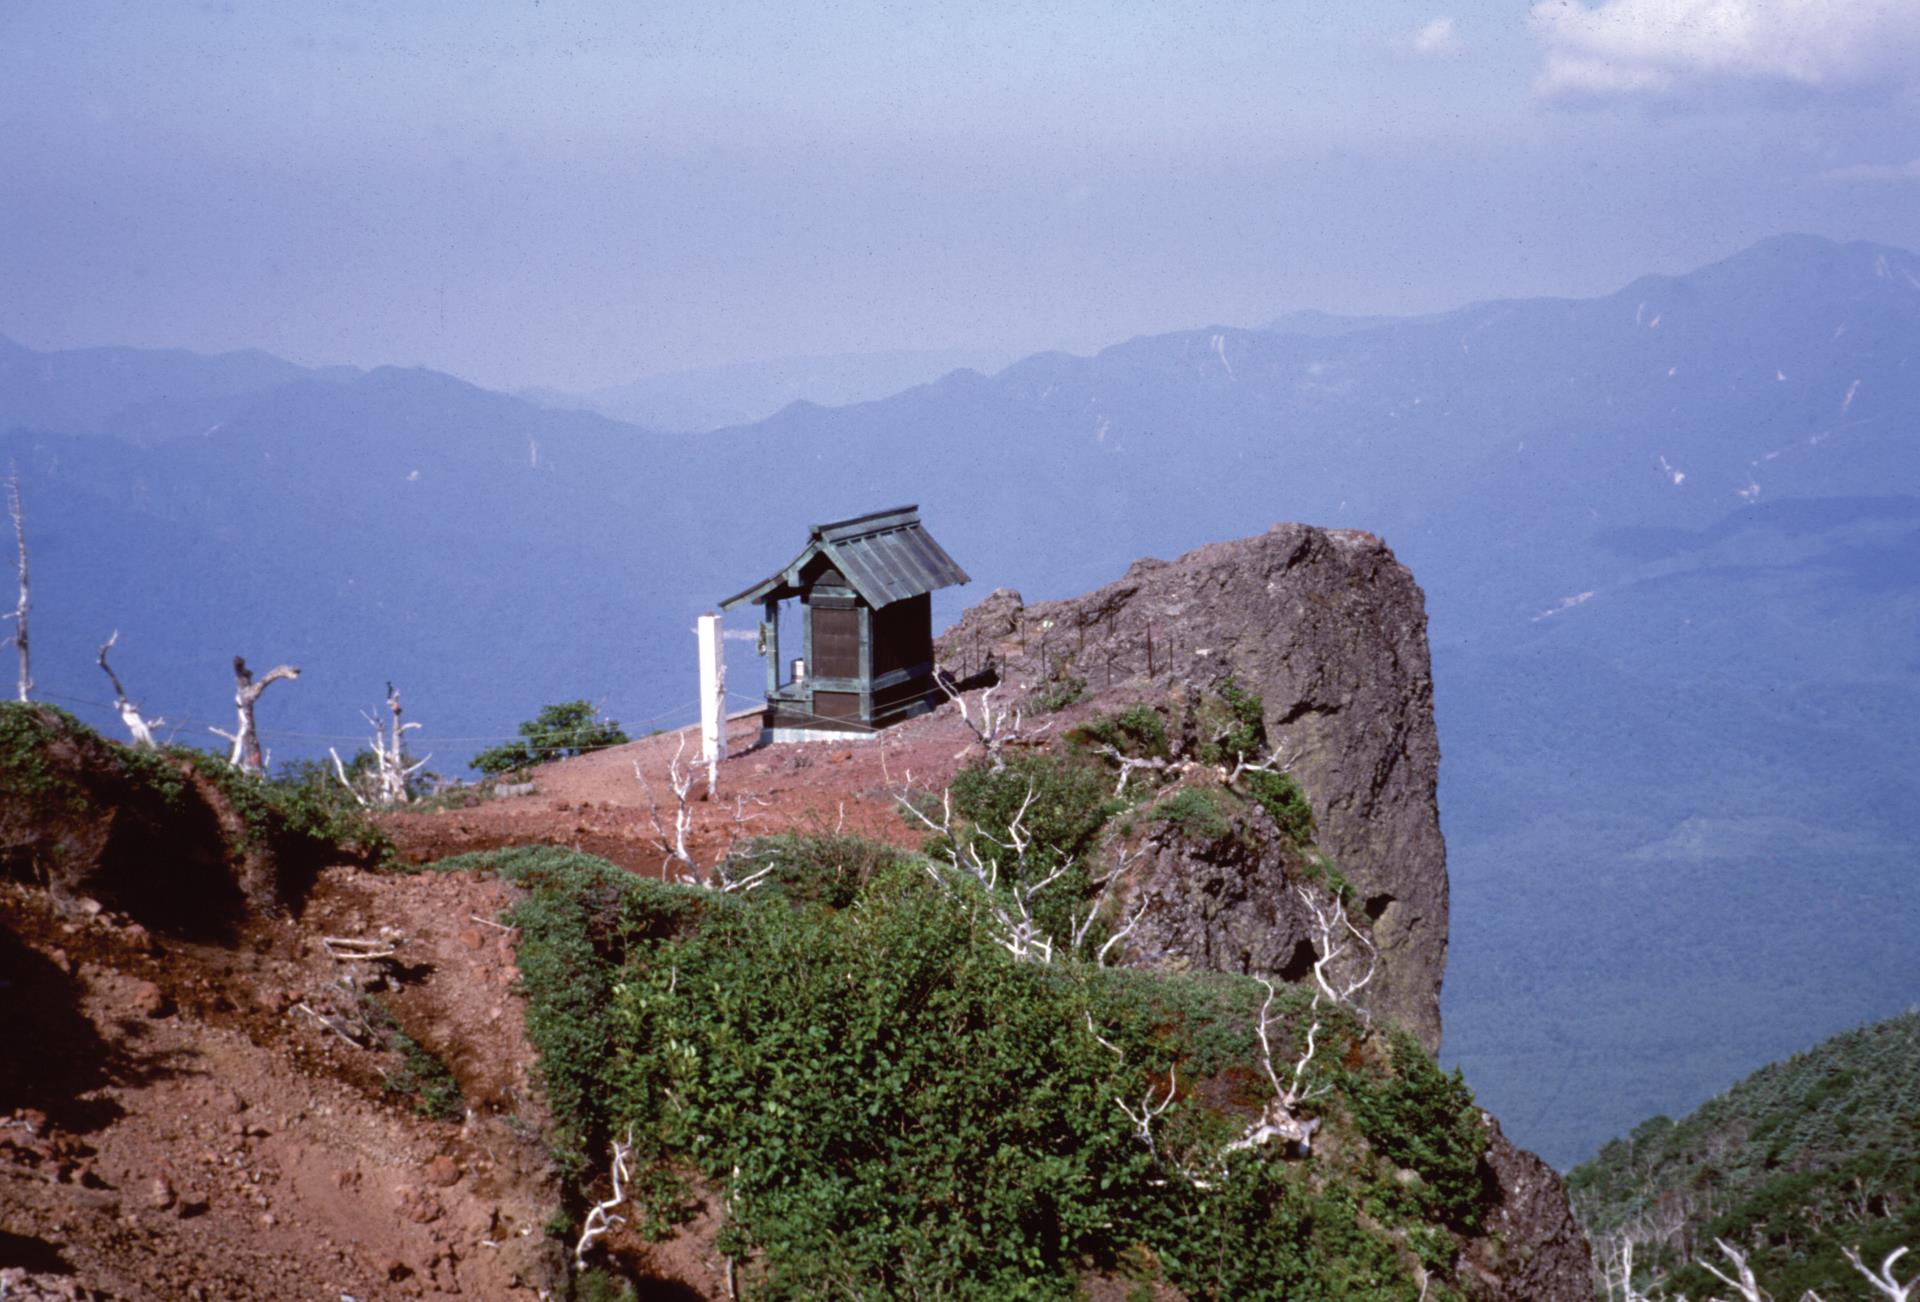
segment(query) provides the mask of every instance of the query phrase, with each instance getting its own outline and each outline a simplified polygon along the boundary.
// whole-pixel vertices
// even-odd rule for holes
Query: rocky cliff
[[[1267,741],[1311,802],[1315,824],[1311,852],[1258,810],[1241,813],[1231,836],[1210,837],[1166,822],[1143,824],[1130,841],[1126,912],[1145,903],[1128,944],[1129,961],[1160,967],[1196,966],[1305,980],[1315,957],[1304,901],[1293,888],[1318,859],[1347,879],[1381,961],[1366,1002],[1371,1014],[1400,1022],[1434,1052],[1441,1038],[1439,995],[1447,955],[1448,881],[1436,797],[1439,757],[1423,593],[1382,541],[1367,533],[1281,524],[1256,537],[1207,545],[1171,561],[1139,560],[1119,581],[1078,598],[1028,605],[1011,590],[997,590],[939,639],[940,662],[964,682],[1000,681],[1023,693],[1031,710],[1094,697],[1069,713],[1148,702],[1176,723],[1228,682],[1260,698]],[[1490,1302],[1575,1302],[1591,1296],[1590,1253],[1558,1176],[1535,1156],[1511,1146],[1492,1117],[1483,1114],[1489,1135],[1480,1173],[1488,1193],[1488,1219],[1459,1263],[1470,1296]],[[1179,784],[1217,785],[1223,775],[1189,767]]]
[[[1139,560],[1119,581],[1078,598],[1028,605],[1005,589],[992,594],[939,640],[940,661],[960,677],[993,674],[1023,685],[1035,696],[1083,689],[1100,694],[1216,691],[1228,677],[1263,701],[1266,733],[1313,805],[1319,846],[1356,890],[1381,956],[1381,970],[1370,992],[1373,1011],[1401,1022],[1434,1051],[1440,1039],[1439,995],[1447,948],[1447,875],[1436,798],[1439,759],[1423,593],[1381,540],[1367,533],[1281,524],[1256,537],[1207,545],[1171,561]],[[1275,866],[1251,861],[1244,870],[1195,887],[1190,924],[1162,918],[1162,933],[1185,932],[1211,952],[1186,954],[1192,962],[1234,970],[1282,972],[1298,948]]]

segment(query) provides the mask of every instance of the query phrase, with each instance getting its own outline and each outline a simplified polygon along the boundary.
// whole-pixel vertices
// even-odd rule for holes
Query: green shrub
[[[361,1009],[365,1021],[385,1040],[387,1049],[402,1055],[398,1069],[383,1075],[383,1092],[413,1099],[414,1112],[422,1116],[445,1121],[460,1121],[465,1113],[465,1100],[456,1080],[446,1064],[405,1033],[383,1002],[373,998],[362,998]]]
[[[1352,1114],[1373,1148],[1400,1167],[1411,1169],[1421,1178],[1416,1195],[1424,1211],[1462,1229],[1477,1228],[1487,1196],[1479,1163],[1488,1143],[1487,1131],[1459,1070],[1443,1072],[1417,1041],[1396,1027],[1391,1038],[1392,1077],[1382,1081],[1349,1075],[1345,1082]]]
[[[879,873],[891,870],[901,862],[901,852],[888,844],[853,835],[790,833],[753,839],[732,853],[739,862],[733,873],[738,879],[764,868],[771,869],[768,880],[793,900],[819,903],[834,909],[850,906],[860,887]]]
[[[1085,678],[1070,673],[1063,667],[1043,685],[1035,698],[1035,703],[1040,710],[1048,713],[1060,711],[1083,699],[1089,685]]]
[[[576,1179],[610,1134],[633,1134],[635,1219],[655,1230],[688,1214],[693,1180],[727,1210],[717,1241],[744,1266],[746,1294],[757,1298],[1073,1298],[1084,1268],[1156,1272],[1192,1298],[1418,1298],[1396,1238],[1407,1225],[1361,1225],[1362,1185],[1348,1168],[1378,1165],[1345,1111],[1354,1088],[1388,1092],[1416,1067],[1332,1074],[1324,1115],[1346,1157],[1289,1162],[1274,1148],[1212,1159],[1266,1098],[1252,1026],[1265,992],[1248,978],[1015,963],[977,927],[972,912],[905,855],[856,874],[830,862],[835,845],[861,857],[872,848],[849,838],[809,838],[779,847],[811,880],[858,881],[844,906],[801,891],[722,896],[640,880],[590,856],[554,849],[483,853],[435,866],[500,872],[530,892],[510,916],[523,930],[519,960],[531,1034]],[[1161,1091],[1177,1065],[1180,1096],[1156,1122],[1151,1150],[1115,1101]],[[1301,1044],[1309,996],[1291,987],[1279,991],[1276,1046]],[[1323,1011],[1320,1052],[1337,1063],[1363,1032],[1342,1010]],[[1044,819],[1059,844],[1085,829],[1062,812]],[[998,808],[999,784],[982,783],[977,807]],[[1380,1105],[1403,1123],[1412,1110],[1393,1101]],[[1198,1185],[1180,1167],[1206,1163]]]
[[[601,718],[592,703],[583,699],[543,706],[536,718],[520,724],[517,730],[521,739],[482,751],[473,758],[472,767],[486,774],[496,775],[621,744],[630,740],[614,720]]]
[[[1155,820],[1173,824],[1191,839],[1205,841],[1222,841],[1233,833],[1234,827],[1216,793],[1202,788],[1188,787],[1178,791],[1152,808],[1149,815]]]
[[[291,765],[284,777],[271,781],[233,769],[222,756],[182,745],[147,751],[100,737],[69,713],[37,703],[0,702],[0,796],[29,800],[50,814],[63,807],[76,815],[89,812],[89,793],[46,763],[49,748],[66,739],[83,740],[103,748],[111,773],[164,810],[183,809],[192,771],[218,790],[242,823],[242,843],[227,847],[234,854],[261,853],[281,861],[292,872],[345,858],[382,863],[391,857],[394,844],[319,765]]]
[[[1235,1154],[1226,1179],[1210,1190],[1186,1190],[1176,1231],[1161,1250],[1171,1281],[1196,1302],[1386,1302],[1390,1299],[1411,1302],[1438,1296],[1415,1285],[1389,1239],[1359,1227],[1357,1203],[1347,1190],[1318,1184],[1301,1164],[1286,1161],[1269,1149]]]
[[[1255,759],[1264,753],[1267,741],[1264,724],[1262,699],[1240,688],[1230,675],[1222,684],[1218,695],[1202,701],[1196,713],[1196,724],[1200,731],[1196,748],[1197,757],[1206,763],[1233,766],[1240,758]]]
[[[1218,696],[1202,701],[1196,712],[1197,739],[1196,754],[1202,761],[1231,768],[1244,759],[1252,762],[1267,755],[1269,748],[1261,698],[1240,688],[1231,676],[1222,683]],[[1275,821],[1286,841],[1302,849],[1312,843],[1316,831],[1312,808],[1294,777],[1285,772],[1253,770],[1242,773],[1238,783]]]
[[[1170,754],[1170,744],[1164,721],[1154,707],[1141,703],[1118,712],[1100,714],[1071,730],[1067,735],[1070,741],[1086,747],[1108,746],[1130,757],[1163,758]]]
[[[1251,796],[1274,820],[1284,838],[1295,846],[1304,848],[1312,843],[1315,833],[1314,815],[1310,804],[1292,775],[1284,772],[1255,770],[1243,773],[1241,779]]]
[[[222,757],[196,749],[175,747],[162,754],[186,762],[218,790],[243,821],[250,847],[291,865],[318,866],[345,856],[371,863],[390,863],[395,844],[322,766],[312,763],[290,766],[282,777],[271,780],[235,769]]]
[[[1011,826],[1025,804],[1022,826],[1031,843],[1026,859],[1025,880],[1037,881],[1071,859],[1074,864],[1061,879],[1036,896],[1035,918],[1056,943],[1071,935],[1073,911],[1086,894],[1091,880],[1088,869],[1096,854],[1102,829],[1122,804],[1112,797],[1104,768],[1082,756],[1030,753],[1012,756],[999,773],[980,763],[958,772],[949,787],[955,812],[971,826],[957,830],[963,845],[983,836],[982,857],[999,859],[1005,885],[1020,877],[1012,852],[1001,848],[1011,841]],[[927,853],[938,856],[943,852],[937,844],[928,844]]]

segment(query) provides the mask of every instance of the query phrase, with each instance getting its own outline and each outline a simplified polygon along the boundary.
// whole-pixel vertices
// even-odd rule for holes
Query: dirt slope
[[[355,1298],[532,1297],[557,1280],[558,1247],[540,1229],[558,1199],[545,1159],[512,980],[510,937],[471,918],[495,918],[506,900],[502,885],[463,877],[382,878],[342,869],[325,873],[300,920],[255,920],[233,948],[162,941],[86,901],[63,904],[34,887],[0,884],[0,1032],[9,1048],[0,1070],[0,1292],[11,1298]],[[363,998],[382,1000],[396,1023],[447,1060],[465,1098],[450,1121],[416,1116],[411,1099],[382,1090],[404,1059],[366,1031]],[[378,936],[383,925],[398,942],[397,963],[341,963],[328,954],[321,935]],[[365,1044],[352,1043],[319,1019],[330,1017]]]

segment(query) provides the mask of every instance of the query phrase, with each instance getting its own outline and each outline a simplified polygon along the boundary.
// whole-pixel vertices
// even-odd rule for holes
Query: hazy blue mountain
[[[230,655],[303,663],[308,677],[265,697],[262,729],[281,754],[358,734],[357,712],[396,680],[439,763],[462,758],[548,701],[588,694],[631,726],[690,717],[693,616],[791,556],[808,522],[913,500],[977,585],[943,597],[945,615],[1003,583],[1038,599],[1113,579],[1129,561],[1293,520],[1370,529],[1388,539],[1429,593],[1455,906],[1446,1047],[1518,1140],[1567,1163],[1652,1112],[1678,1114],[1758,1065],[1844,1026],[1904,1009],[1918,988],[1920,719],[1920,259],[1898,250],[1783,236],[1684,277],[1648,277],[1602,299],[1498,302],[1335,333],[1215,328],[1137,339],[1087,358],[1043,353],[988,376],[967,369],[871,403],[790,406],[764,421],[687,440],[488,393],[426,371],[304,376],[237,396],[215,431],[144,447],[38,424],[6,438],[26,481],[35,550],[39,678],[66,697],[102,699],[91,649],[117,626],[128,685],[161,715],[225,721]],[[744,648],[734,684],[749,694],[760,679]]]
[[[661,431],[703,432],[762,419],[797,401],[835,407],[878,399],[960,369],[994,371],[1015,359],[1012,354],[987,350],[902,350],[894,351],[789,357],[672,372],[582,394],[543,389],[526,390],[519,395],[545,406],[592,411]]]
[[[74,433],[109,433],[132,441],[149,443],[209,433],[252,394],[297,379],[346,380],[359,374],[353,367],[305,368],[253,349],[208,356],[184,351],[102,347],[62,351],[35,351],[0,335],[0,430],[19,428],[50,429]]]
[[[1315,337],[1332,337],[1399,322],[1406,319],[1388,315],[1354,315],[1328,312],[1317,309],[1296,309],[1273,319],[1264,328],[1272,332],[1300,334]]]

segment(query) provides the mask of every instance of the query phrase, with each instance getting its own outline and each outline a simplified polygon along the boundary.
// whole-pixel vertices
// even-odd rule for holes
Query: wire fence
[[[422,729],[409,735],[409,747],[480,745],[526,740],[525,733],[445,736]],[[370,739],[366,730],[352,733],[321,733],[288,728],[270,727],[261,730],[272,738],[321,743],[365,743]],[[678,727],[691,726],[698,721],[699,703],[695,699],[649,717],[622,724],[624,730],[649,730],[666,721],[679,720]],[[166,716],[163,723],[176,738],[182,730],[212,727],[232,728],[233,718],[208,719],[191,716]],[[35,689],[33,698],[99,709],[111,715],[118,715],[115,703]]]

